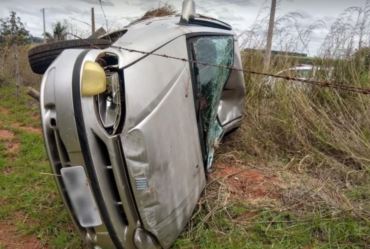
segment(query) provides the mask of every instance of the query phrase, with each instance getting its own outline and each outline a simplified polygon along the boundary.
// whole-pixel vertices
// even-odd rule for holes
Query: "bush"
[[[346,184],[361,184],[366,182],[370,168],[370,119],[367,114],[370,110],[370,96],[310,86],[301,87],[301,83],[278,80],[272,92],[266,92],[266,80],[262,77],[254,75],[246,75],[247,81],[246,116],[240,137],[235,141],[236,150],[240,151],[246,158],[273,162],[284,167],[289,161],[314,174],[325,174],[342,186]],[[334,73],[331,80],[351,85],[369,88],[368,72],[361,72],[358,68],[355,60],[325,60],[313,59],[312,61],[318,65],[324,65],[328,67],[334,67]],[[245,70],[261,71],[261,55],[246,54],[245,58]],[[295,58],[284,58],[280,57],[274,59],[271,71],[276,72],[290,67],[297,62]]]

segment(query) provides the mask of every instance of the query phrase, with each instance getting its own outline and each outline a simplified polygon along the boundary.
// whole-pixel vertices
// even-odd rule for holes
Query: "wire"
[[[147,52],[139,50],[126,48],[119,46],[111,45],[110,47],[122,50],[133,53],[137,53],[142,54],[147,56],[151,55],[175,60],[208,66],[216,67],[231,70],[238,71],[242,72],[256,75],[265,76],[286,80],[292,83],[298,82],[313,85],[320,87],[331,88],[344,91],[363,94],[370,95],[370,88],[365,88],[347,85],[343,83],[334,82],[326,81],[319,81],[308,79],[304,79],[300,78],[274,74],[263,72],[259,72],[251,70],[247,70],[233,67],[232,66],[212,64],[206,63],[199,61],[162,54],[157,53],[153,52]]]
[[[73,20],[79,22],[91,27],[91,24],[86,22],[73,17],[69,17]]]
[[[355,93],[367,95],[370,95],[370,88],[366,88],[353,86],[342,83],[326,81],[318,81],[309,79],[305,79],[294,77],[287,76],[283,75],[278,75],[269,73],[243,69],[225,65],[221,65],[206,63],[190,59],[177,57],[153,52],[149,52],[112,45],[108,47],[114,48],[132,53],[138,53],[147,56],[153,55],[154,56],[181,61],[191,63],[207,66],[217,67],[220,68],[237,71],[245,73],[282,79],[286,80],[291,83],[297,83],[297,82],[301,83],[308,84],[320,87],[328,88]],[[83,40],[87,42],[86,43],[90,44],[92,48],[98,48],[88,40]],[[79,39],[82,38],[72,34],[70,34]]]
[[[99,2],[103,15],[105,20],[106,28],[107,29],[106,32],[108,32],[108,20],[105,13],[102,2],[102,0],[99,0]]]

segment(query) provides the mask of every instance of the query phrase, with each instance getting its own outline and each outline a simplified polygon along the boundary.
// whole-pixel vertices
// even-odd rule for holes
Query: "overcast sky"
[[[47,31],[51,32],[53,23],[66,19],[71,23],[79,30],[90,30],[89,26],[85,24],[90,22],[90,8],[95,7],[97,26],[105,26],[105,22],[103,16],[98,0],[0,0],[0,17],[8,16],[11,10],[16,11],[26,25],[27,29],[35,36],[42,36],[42,18],[41,9],[46,8],[46,19]],[[270,0],[195,0],[198,13],[218,18],[231,24],[238,33],[249,28],[255,20],[258,13],[269,4]],[[296,11],[305,14],[308,22],[320,19],[326,21],[328,27],[342,11],[351,6],[363,6],[366,0],[280,0],[277,12],[277,16],[281,16],[289,12]],[[118,28],[127,24],[144,13],[149,9],[154,8],[161,4],[166,3],[173,5],[176,9],[180,11],[182,0],[103,0],[103,7],[107,17],[109,26],[114,28]],[[326,34],[325,30],[320,30],[314,33],[314,39],[310,46],[310,53],[315,55],[319,46]],[[265,12],[267,15],[267,8]]]

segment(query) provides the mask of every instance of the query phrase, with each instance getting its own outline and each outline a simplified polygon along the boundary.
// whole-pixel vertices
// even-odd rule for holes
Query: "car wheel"
[[[67,49],[76,48],[97,48],[101,49],[109,47],[111,45],[111,41],[103,39],[81,39],[77,40],[71,40],[61,41],[39,45],[29,50],[28,55],[29,63],[33,72],[37,74],[44,74],[47,69],[54,60],[61,54],[63,50]]]

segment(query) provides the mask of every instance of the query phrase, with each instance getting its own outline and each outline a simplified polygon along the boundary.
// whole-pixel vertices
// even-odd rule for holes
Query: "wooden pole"
[[[45,13],[45,8],[42,9],[43,21],[43,31],[44,43],[46,43],[46,28]]]
[[[0,49],[0,74],[4,75],[5,64],[5,60],[6,52],[7,52],[5,46],[1,48]]]
[[[92,35],[94,35],[95,31],[95,17],[94,8],[91,8],[91,21]]]
[[[19,64],[19,53],[17,44],[15,43],[13,46],[14,59],[15,65],[15,71],[16,89],[16,95],[18,98],[19,94],[20,84],[21,82]]]
[[[264,71],[268,71],[268,70],[270,66],[271,56],[272,42],[274,27],[275,22],[276,4],[276,0],[272,0],[271,4],[271,8],[270,15],[268,31],[267,38],[267,42],[265,51],[264,62]]]

